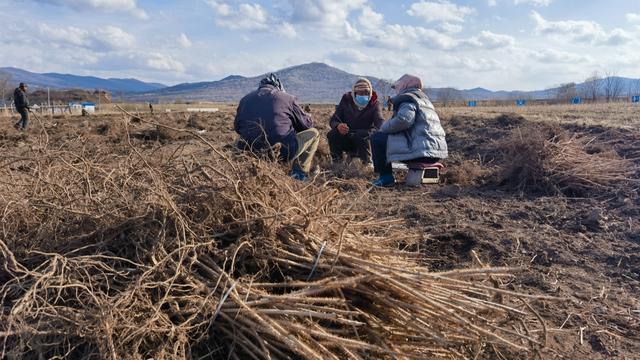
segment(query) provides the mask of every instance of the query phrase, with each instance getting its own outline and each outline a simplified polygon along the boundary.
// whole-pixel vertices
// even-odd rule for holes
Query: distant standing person
[[[313,127],[313,120],[297,103],[294,96],[286,93],[281,82],[274,74],[270,74],[261,81],[258,89],[248,94],[240,101],[234,123],[234,129],[242,138],[238,145],[242,149],[257,152],[269,151],[275,144],[280,144],[279,160],[292,163],[291,177],[298,180],[306,180],[311,167],[313,158],[319,143],[319,131]]]
[[[344,152],[356,153],[364,165],[371,165],[371,156],[370,135],[381,127],[384,120],[381,105],[378,100],[378,95],[373,89],[370,81],[365,78],[360,78],[355,83],[352,91],[344,94],[330,121],[331,130],[327,135],[332,159],[339,162]]]
[[[149,103],[149,109],[151,114],[153,114],[153,107],[152,103]]]
[[[18,130],[25,131],[28,125],[30,105],[27,96],[28,86],[24,83],[20,83],[18,88],[15,89],[14,94],[14,105],[21,118],[18,122],[13,125]]]

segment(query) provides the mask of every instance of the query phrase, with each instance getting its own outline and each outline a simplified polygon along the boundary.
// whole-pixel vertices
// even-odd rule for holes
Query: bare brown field
[[[445,108],[440,111],[451,151],[442,185],[413,188],[373,189],[367,184],[374,174],[355,163],[332,164],[325,139],[319,148],[312,183],[290,181],[284,167],[234,151],[233,106],[227,104],[214,114],[158,113],[151,115],[140,107],[137,118],[114,113],[83,117],[41,117],[26,134],[12,130],[10,118],[0,118],[0,207],[3,211],[0,244],[0,342],[6,358],[285,358],[299,358],[636,359],[640,351],[640,120],[635,106],[617,104],[510,108]],[[333,106],[311,106],[319,128],[326,133]]]
[[[586,126],[593,125],[600,125],[610,127],[619,127],[633,129],[637,130],[640,126],[640,105],[628,103],[612,103],[610,104],[602,103],[600,104],[562,105],[538,105],[521,107],[511,106],[483,107],[472,108],[466,107],[461,107],[443,108],[441,113],[488,118],[494,118],[503,114],[516,114],[524,116],[529,120],[535,121],[552,122],[563,124],[574,124]]]

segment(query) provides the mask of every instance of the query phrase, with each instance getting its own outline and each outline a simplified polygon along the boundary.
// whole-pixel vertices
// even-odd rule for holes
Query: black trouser
[[[341,159],[344,152],[351,153],[355,153],[363,162],[367,163],[371,162],[371,158],[370,135],[369,130],[350,130],[348,134],[344,135],[340,134],[336,129],[330,131],[327,135],[329,145],[332,158],[335,161]]]
[[[27,127],[29,119],[29,115],[28,110],[27,108],[18,108],[17,111],[21,116],[21,118],[16,124],[16,126],[23,130],[25,130]]]

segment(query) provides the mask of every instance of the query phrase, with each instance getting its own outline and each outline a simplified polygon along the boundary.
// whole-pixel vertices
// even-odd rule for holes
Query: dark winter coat
[[[388,162],[411,160],[424,157],[431,158],[444,159],[448,157],[448,149],[445,137],[445,133],[434,107],[425,94],[420,89],[409,89],[392,99],[395,111],[393,117],[382,125],[380,131],[389,134],[387,142],[387,158]]]
[[[14,104],[17,110],[20,110],[24,109],[29,108],[29,101],[26,94],[22,89],[18,88],[16,88],[14,92]]]
[[[330,121],[331,128],[335,130],[339,123],[345,123],[353,130],[368,130],[371,132],[380,128],[384,120],[382,113],[382,109],[378,100],[377,94],[373,92],[370,102],[366,107],[360,110],[355,103],[352,92],[344,94]]]
[[[296,102],[295,97],[270,85],[262,85],[257,90],[250,93],[240,101],[234,123],[234,128],[243,140],[240,145],[243,149],[251,149],[255,151],[265,151],[279,142],[282,146],[280,152],[281,158],[290,160],[295,154],[298,147],[296,137],[296,133],[312,128],[313,122],[310,116],[302,110]]]

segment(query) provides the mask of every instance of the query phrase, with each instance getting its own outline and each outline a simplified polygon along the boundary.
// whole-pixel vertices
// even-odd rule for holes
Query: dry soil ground
[[[554,295],[565,300],[557,302],[540,302],[535,305],[548,329],[548,347],[540,354],[545,358],[584,359],[639,359],[640,349],[640,201],[636,181],[614,190],[576,196],[539,194],[512,190],[497,180],[495,175],[501,161],[496,143],[527,121],[544,121],[560,123],[568,133],[587,135],[593,138],[592,143],[610,149],[640,165],[640,121],[634,106],[578,107],[443,109],[440,113],[447,133],[451,154],[443,184],[415,189],[401,186],[383,190],[371,189],[367,183],[374,175],[355,163],[331,164],[324,138],[317,158],[316,181],[337,177],[340,190],[353,197],[355,211],[373,218],[401,218],[403,223],[395,225],[419,230],[423,239],[407,249],[422,253],[425,264],[436,270],[483,266],[526,266],[526,273],[507,286],[511,289],[529,293]],[[67,140],[82,137],[87,151],[116,152],[122,147],[121,115],[96,115],[91,117],[72,117],[44,119],[50,147],[64,147]],[[203,137],[214,143],[232,144],[235,138],[233,131],[233,110],[226,109],[218,113],[191,115],[178,113],[142,116],[171,126],[201,130]],[[16,132],[10,125],[15,119],[2,118],[0,122],[0,152],[17,156],[26,149],[43,146],[43,135],[36,119],[32,131],[26,134]],[[160,144],[199,146],[189,135],[135,123],[131,130],[133,145],[150,150]],[[332,108],[328,106],[312,106],[313,117],[325,133]],[[598,171],[607,173],[607,164],[594,164]]]

